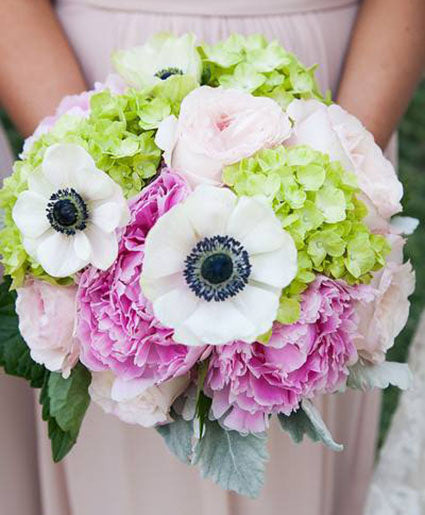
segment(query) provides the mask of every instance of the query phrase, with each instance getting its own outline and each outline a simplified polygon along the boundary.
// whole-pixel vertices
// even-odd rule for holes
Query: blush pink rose
[[[168,423],[172,421],[170,414],[170,409],[176,398],[182,394],[189,384],[190,380],[188,375],[177,377],[161,384],[157,386],[152,386],[148,388],[134,391],[118,398],[114,394],[114,386],[115,377],[111,371],[92,373],[92,381],[89,388],[89,393],[92,401],[99,405],[106,413],[115,415],[124,422],[131,424],[136,424],[145,427],[151,427]]]
[[[391,253],[387,260],[386,266],[375,274],[370,286],[376,289],[376,297],[373,303],[367,306],[359,305],[357,310],[360,317],[359,332],[361,336],[356,341],[356,346],[361,357],[366,360],[375,364],[382,363],[385,359],[386,352],[392,347],[396,338],[406,324],[410,308],[409,296],[413,293],[415,285],[415,275],[410,262],[403,263],[403,248],[405,241],[401,236],[392,234],[388,236],[392,249]]]
[[[33,360],[43,365],[52,372],[62,372],[64,377],[68,377],[71,370],[78,360],[80,347],[78,339],[73,335],[75,316],[76,287],[72,286],[66,287],[55,286],[43,281],[35,280],[30,280],[22,287],[17,290],[16,311],[19,317],[19,328],[22,336],[30,349],[30,353]]]
[[[252,155],[261,149],[274,147],[280,144],[290,135],[291,129],[289,118],[273,99],[262,97],[255,97],[248,93],[233,89],[214,88],[203,86],[192,91],[182,102],[179,118],[169,117],[163,121],[159,128],[156,139],[157,145],[165,151],[164,157],[167,164],[173,169],[186,176],[193,186],[202,182],[217,185],[222,183],[222,170],[224,166],[232,164]]]
[[[292,145],[305,144],[329,155],[332,160],[339,160],[346,169],[355,173],[360,188],[362,192],[362,198],[369,207],[370,213],[367,221],[372,229],[381,230],[384,222],[401,210],[400,200],[403,194],[403,188],[390,161],[386,159],[370,132],[365,128],[357,118],[351,115],[339,106],[335,104],[327,106],[315,100],[295,100],[288,106],[287,113],[294,122],[293,133],[291,137],[285,144]]]

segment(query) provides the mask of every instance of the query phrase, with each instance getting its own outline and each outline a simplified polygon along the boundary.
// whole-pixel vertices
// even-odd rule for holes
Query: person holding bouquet
[[[3,0],[0,9],[0,101],[23,134],[29,136],[42,118],[52,113],[63,96],[84,91],[87,84],[103,79],[109,70],[109,57],[112,51],[143,43],[149,36],[162,31],[195,33],[198,38],[212,43],[233,33],[261,33],[271,39],[275,38],[308,65],[320,64],[318,79],[323,89],[331,89],[337,101],[361,120],[394,160],[395,141],[388,145],[423,67],[425,40],[424,29],[425,6],[422,1],[366,0],[362,3],[351,0],[268,1],[260,5],[253,1],[216,2],[127,0],[60,0],[53,6],[46,0]],[[94,409],[89,412],[81,435],[79,447],[60,465],[51,465],[44,429],[39,429],[37,440],[41,502],[35,493],[31,508],[34,514],[53,515],[80,513],[162,513],[170,509],[177,513],[216,513],[234,515],[261,512],[265,514],[298,512],[302,515],[356,515],[361,513],[372,466],[379,404],[378,396],[350,393],[343,397],[329,396],[320,399],[321,410],[337,439],[346,443],[348,451],[341,455],[332,455],[320,447],[307,444],[300,448],[293,447],[272,428],[270,449],[271,457],[266,486],[259,500],[253,501],[222,491],[196,477],[193,471],[181,466],[159,446],[159,437],[153,432],[140,432],[115,420],[106,422],[104,414]]]

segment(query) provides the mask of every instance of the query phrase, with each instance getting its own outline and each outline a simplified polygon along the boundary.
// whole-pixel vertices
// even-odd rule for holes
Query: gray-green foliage
[[[209,478],[226,490],[231,490],[250,497],[257,497],[264,483],[265,467],[268,456],[266,445],[267,439],[265,434],[255,434],[243,435],[235,431],[229,431],[222,428],[217,421],[204,420],[205,428],[202,438],[199,439],[195,437],[193,421],[186,421],[180,416],[174,413],[174,422],[158,428],[158,432],[162,435],[168,447],[179,460],[186,464],[190,464],[199,466],[202,477]]]
[[[326,426],[319,412],[309,400],[303,400],[300,408],[295,412],[288,416],[281,414],[278,415],[279,422],[283,430],[288,432],[295,443],[299,443],[303,441],[304,435],[316,442],[321,442],[334,451],[343,451],[343,446],[335,442],[330,432]]]

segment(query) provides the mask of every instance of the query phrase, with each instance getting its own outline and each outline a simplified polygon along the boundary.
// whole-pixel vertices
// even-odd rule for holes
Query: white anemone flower
[[[231,190],[208,185],[200,185],[184,202],[176,206],[160,218],[150,231],[146,240],[141,286],[146,297],[152,301],[155,315],[165,326],[174,329],[174,340],[187,345],[225,344],[238,339],[250,343],[269,330],[276,318],[282,289],[293,280],[297,272],[297,251],[292,237],[283,229],[272,208],[263,197],[237,197]]]
[[[109,268],[117,257],[118,247],[116,228],[127,225],[129,218],[129,210],[121,189],[107,174],[97,168],[92,158],[84,148],[75,144],[55,144],[47,149],[40,169],[28,177],[28,189],[19,195],[12,214],[15,223],[22,234],[24,248],[42,267],[52,277],[65,277],[73,274],[90,264],[102,270]]]
[[[112,57],[114,65],[118,73],[132,86],[141,89],[153,85],[176,75],[191,75],[200,83],[202,71],[202,63],[196,47],[196,37],[192,34],[186,34],[180,37],[176,37],[170,34],[162,33],[150,38],[144,45],[116,52]]]

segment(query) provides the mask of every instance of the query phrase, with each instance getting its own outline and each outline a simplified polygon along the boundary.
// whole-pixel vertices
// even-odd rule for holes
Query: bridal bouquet
[[[402,187],[392,166],[360,122],[318,91],[313,68],[307,68],[276,42],[267,42],[262,36],[233,36],[217,44],[196,46],[193,35],[178,37],[161,34],[139,47],[118,52],[112,57],[117,73],[87,92],[63,99],[55,115],[44,119],[27,142],[0,194],[4,218],[0,242],[5,277],[0,296],[0,362],[6,373],[22,376],[38,389],[55,461],[62,459],[74,444],[90,400],[127,423],[156,427],[173,453],[185,463],[199,466],[202,474],[230,490],[256,497],[264,480],[267,429],[273,418],[299,443],[305,436],[341,451],[314,405],[316,396],[350,389],[409,387],[411,379],[407,365],[385,362],[386,353],[406,322],[415,279],[410,263],[402,263],[403,233],[412,228],[412,220],[392,216],[401,211]]]

